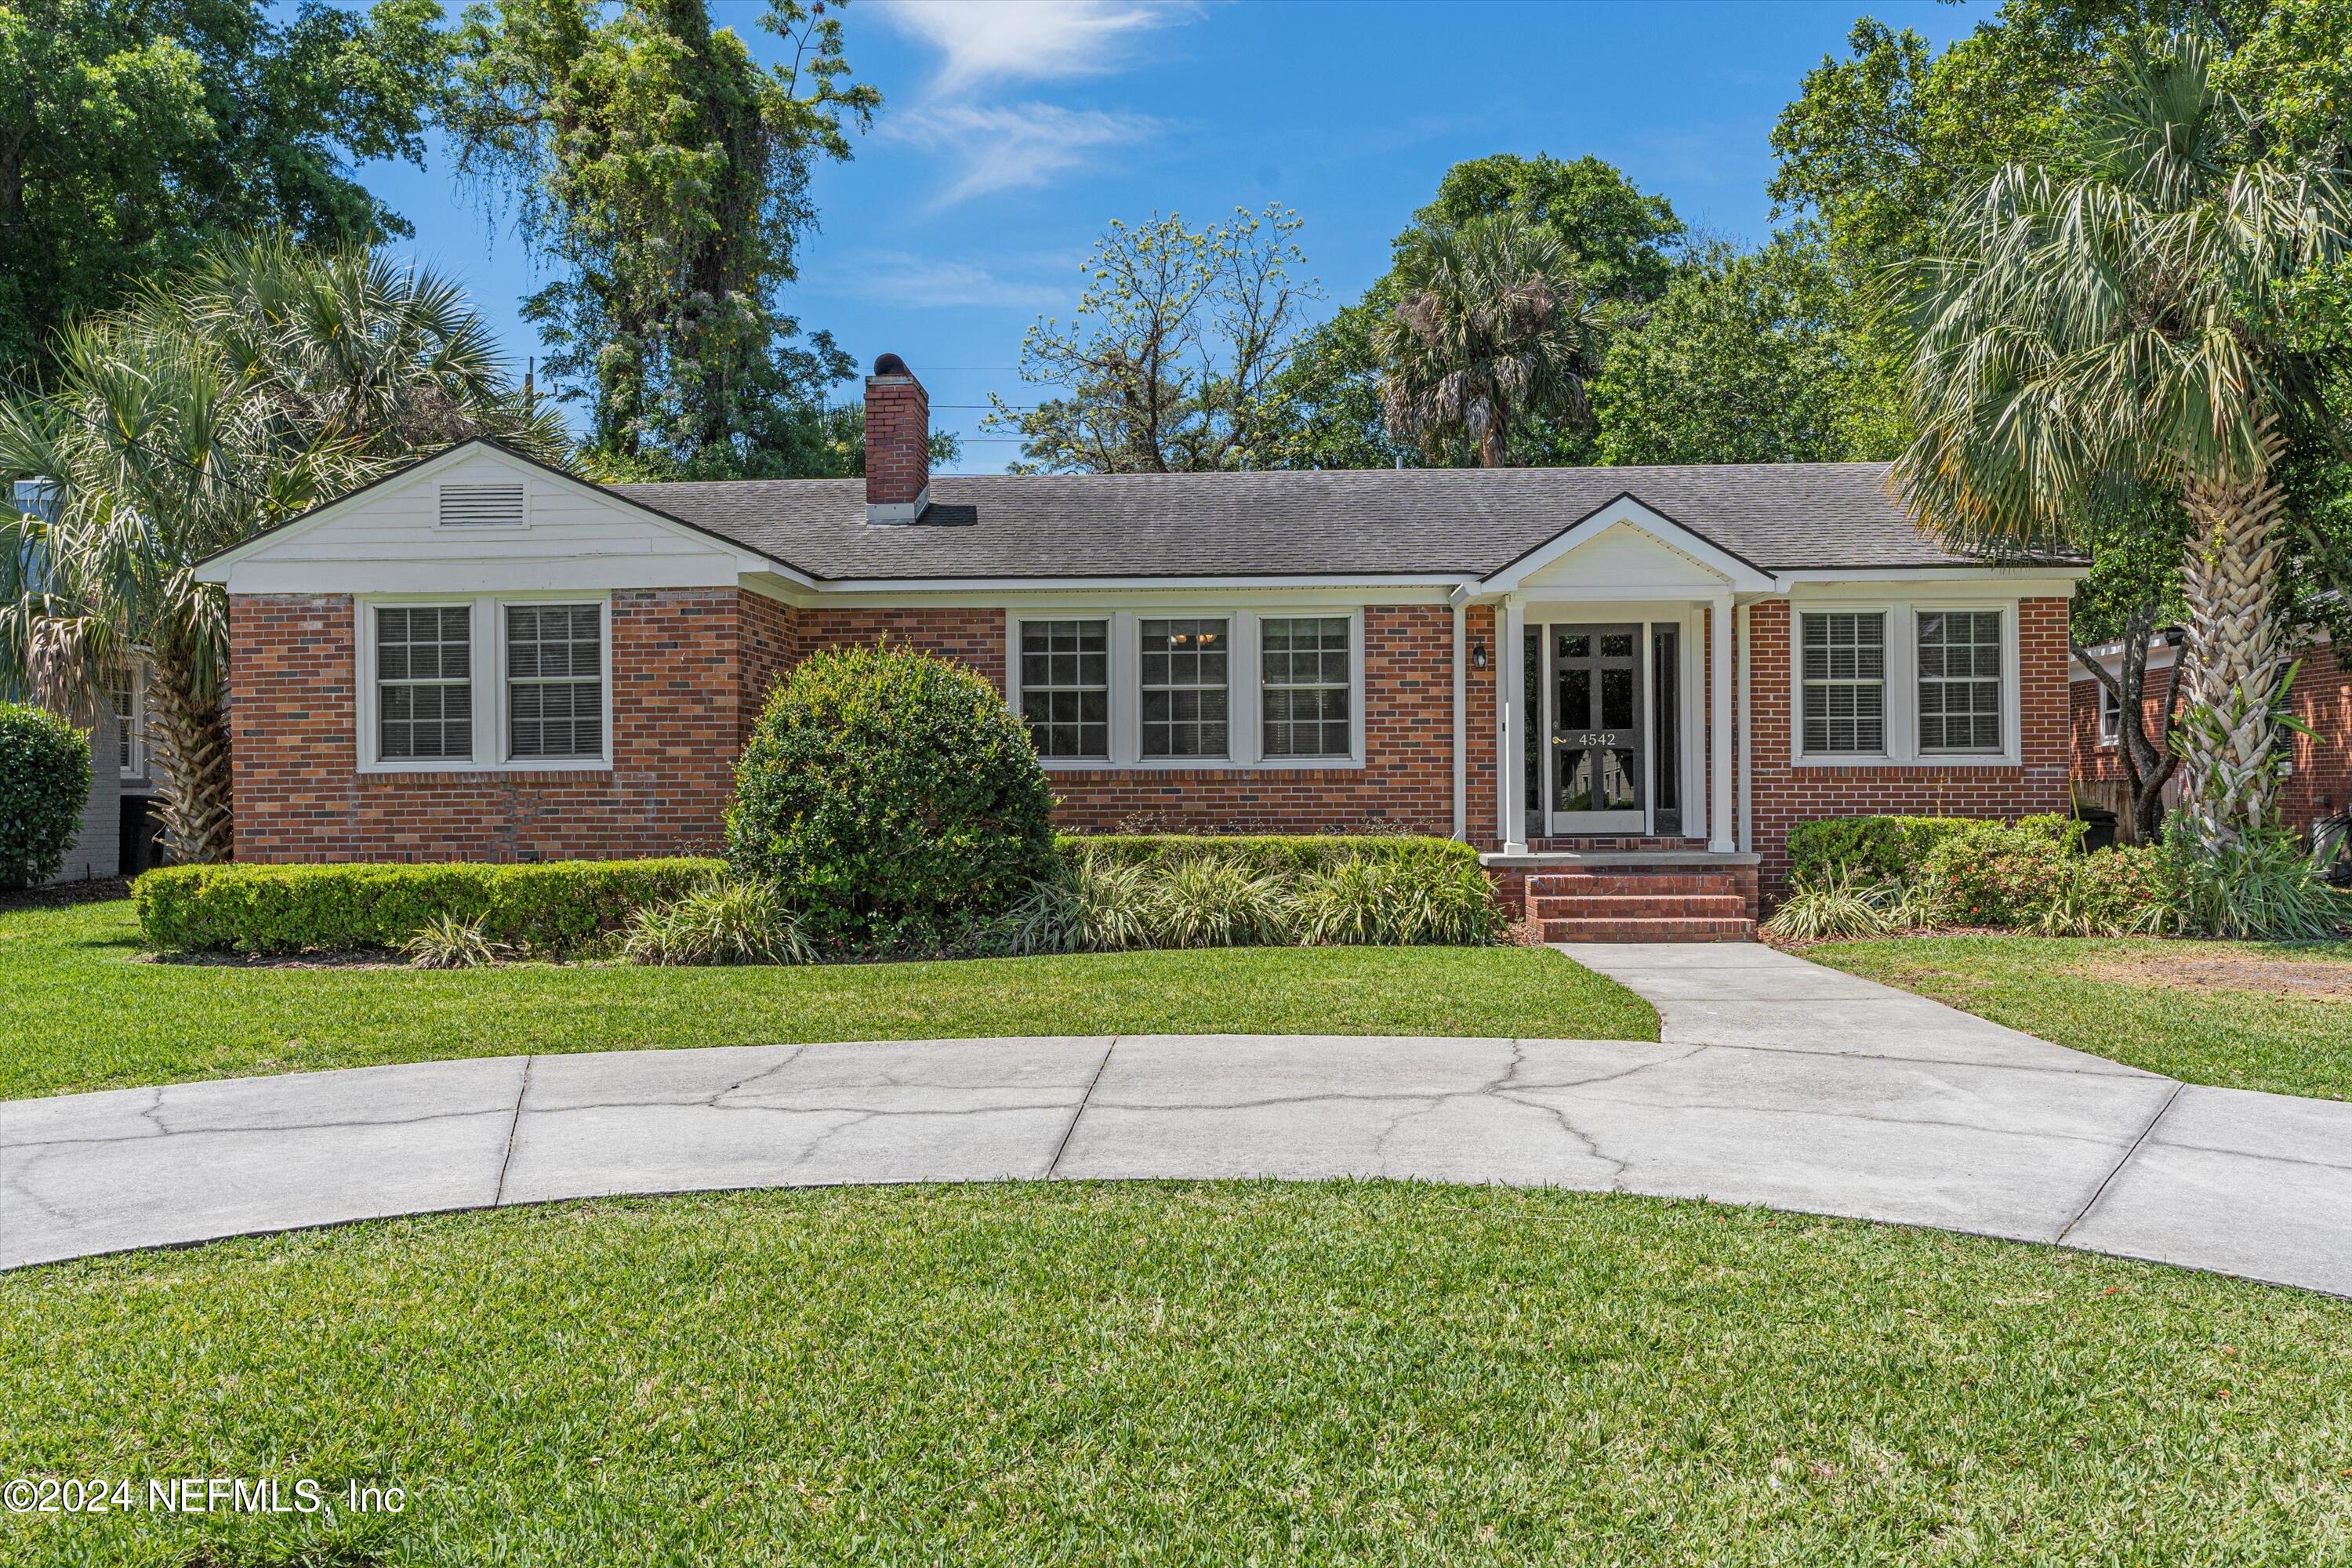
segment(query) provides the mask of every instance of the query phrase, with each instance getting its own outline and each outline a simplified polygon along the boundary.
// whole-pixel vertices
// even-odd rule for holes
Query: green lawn
[[[2191,1082],[2332,1099],[2352,1099],[2352,1000],[2279,994],[2283,986],[2309,991],[2342,967],[2347,995],[2352,997],[2352,942],[2315,946],[2138,940],[2056,939],[2005,936],[1887,940],[1811,947],[1808,959],[1924,994],[2052,1041]]]
[[[1546,949],[1297,949],[1212,951],[773,969],[646,969],[618,965],[524,964],[445,973],[397,967],[264,968],[146,962],[127,900],[0,913],[0,1099],[186,1079],[511,1053],[869,1038],[1168,1032],[1360,1033],[1656,1039],[1657,1016],[1638,996]]]
[[[2325,1563],[2352,1557],[2352,1303],[2150,1266],[1951,1236],[1648,1199],[1391,1184],[1066,1185],[778,1193],[630,1201],[416,1219],[0,1275],[0,1475],[236,1476],[399,1485],[414,1499],[398,1518],[0,1518],[0,1557],[13,1563],[595,1565],[938,1563],[1806,1564]]]

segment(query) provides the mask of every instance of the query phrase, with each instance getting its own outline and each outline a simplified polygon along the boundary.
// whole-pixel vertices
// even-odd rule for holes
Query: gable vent
[[[438,522],[445,526],[521,526],[524,521],[524,487],[520,484],[456,484],[440,486],[438,493]]]

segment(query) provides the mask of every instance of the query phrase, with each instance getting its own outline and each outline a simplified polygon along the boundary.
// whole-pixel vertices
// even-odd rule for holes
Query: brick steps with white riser
[[[1627,865],[1580,868],[1533,874],[1528,880],[1528,910],[1548,941],[1629,942],[1751,940],[1755,932],[1747,900],[1736,879],[1727,873],[1687,867]]]

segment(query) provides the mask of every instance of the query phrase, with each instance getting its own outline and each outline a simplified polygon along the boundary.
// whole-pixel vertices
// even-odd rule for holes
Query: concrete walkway
[[[1383,1176],[1570,1186],[1757,1203],[2119,1252],[2352,1295],[2352,1105],[2194,1088],[2052,1046],[1928,1002],[1748,944],[1573,947],[1572,955],[1652,999],[1665,1021],[1662,1043],[1335,1037],[1130,1037],[961,1040],[620,1052],[454,1061],[0,1102],[0,1266],[383,1215],[601,1194],[743,1187],[965,1180]]]

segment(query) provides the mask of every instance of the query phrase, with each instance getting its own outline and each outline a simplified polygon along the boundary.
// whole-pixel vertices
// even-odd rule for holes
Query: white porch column
[[[1732,808],[1733,792],[1732,764],[1733,604],[1730,595],[1719,595],[1711,601],[1709,616],[1710,680],[1708,848],[1713,852],[1728,853],[1736,849]]]
[[[1498,712],[1502,715],[1502,745],[1498,762],[1499,837],[1506,853],[1526,854],[1525,746],[1529,717],[1524,710],[1524,606],[1516,596],[1506,598],[1498,621],[1497,679]]]

